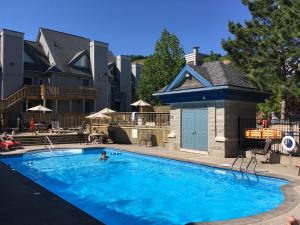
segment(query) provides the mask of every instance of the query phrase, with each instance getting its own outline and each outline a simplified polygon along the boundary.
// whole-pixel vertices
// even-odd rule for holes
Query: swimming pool
[[[29,178],[96,218],[108,225],[121,224],[127,225],[144,224],[184,224],[190,222],[200,222],[226,220],[254,215],[268,211],[279,206],[284,201],[284,195],[279,188],[289,182],[284,180],[267,177],[239,173],[207,166],[148,156],[112,149],[103,148],[85,151],[78,149],[72,149],[53,152],[45,152],[31,153],[16,157],[2,158],[1,160]],[[99,161],[99,155],[104,149],[110,158],[106,161]]]

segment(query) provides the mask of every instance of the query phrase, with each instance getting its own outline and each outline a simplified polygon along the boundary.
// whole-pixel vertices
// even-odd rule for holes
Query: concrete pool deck
[[[300,219],[300,206],[299,202],[300,190],[300,176],[298,176],[298,168],[294,166],[277,164],[267,164],[259,163],[257,167],[257,175],[265,175],[274,176],[290,180],[289,184],[282,189],[287,198],[281,206],[269,212],[241,219],[220,222],[208,223],[190,223],[193,224],[204,224],[215,225],[230,224],[234,225],[243,224],[268,225],[281,225],[286,224],[288,215],[293,214],[296,218]],[[123,149],[132,152],[163,157],[196,163],[206,164],[223,168],[230,168],[229,166],[233,162],[233,158],[220,158],[199,154],[167,150],[160,147],[149,147],[134,145],[125,145],[113,144],[105,145],[67,144],[62,145],[56,145],[55,148],[78,148],[101,147],[107,147]],[[32,190],[25,190],[20,192],[19,188],[15,189],[4,189],[0,182],[0,199],[7,192],[11,194],[15,193],[19,195],[28,195],[26,199],[26,205],[30,200],[34,201],[35,197],[32,194]],[[44,146],[28,146],[23,149],[7,152],[1,152],[0,155],[10,155],[21,154],[38,149],[44,149]],[[29,183],[34,183],[29,181],[14,171],[6,169],[1,164],[0,171],[0,176],[3,172],[8,178],[11,172],[16,173],[17,179],[19,181],[23,179],[28,181],[19,182],[21,186],[30,186]],[[67,210],[62,210],[59,206],[54,210],[63,211],[70,220],[72,217],[79,221],[80,220],[75,218],[82,218],[86,216],[77,212],[78,209],[74,207],[74,213],[71,209]],[[49,197],[47,198],[42,198],[41,205],[55,205]],[[47,215],[48,211],[41,212],[31,209],[32,215],[37,215],[43,218],[41,215],[43,214]],[[0,213],[0,222],[7,218],[7,214]],[[13,202],[9,202],[10,209],[14,210]],[[66,204],[66,208],[70,207],[68,203],[62,200],[62,205]],[[82,222],[77,224],[102,224],[100,223],[83,223]],[[52,223],[51,221],[42,224],[60,224],[58,223]],[[10,224],[29,224],[24,221],[26,223],[7,223]],[[5,207],[5,204],[1,203],[1,208]],[[58,197],[53,196],[57,201]],[[16,210],[19,207],[15,206]],[[30,195],[27,193],[30,191]],[[6,199],[9,200],[8,196]]]

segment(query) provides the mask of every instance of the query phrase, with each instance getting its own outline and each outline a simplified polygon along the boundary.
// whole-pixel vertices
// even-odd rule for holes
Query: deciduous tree
[[[168,32],[166,28],[161,32],[161,36],[155,45],[154,53],[149,57],[145,60],[143,69],[138,87],[139,98],[147,101],[152,104],[158,104],[158,100],[151,95],[165,86],[174,79],[174,78],[183,66],[185,63],[184,55],[184,51],[181,45],[179,40],[176,35]]]

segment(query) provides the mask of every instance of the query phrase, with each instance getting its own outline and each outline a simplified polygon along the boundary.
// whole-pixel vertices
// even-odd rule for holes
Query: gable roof
[[[47,70],[48,69],[50,65],[47,57],[44,52],[43,48],[38,44],[40,43],[24,40],[24,51],[33,59],[35,63],[24,63],[24,70],[30,70],[43,72]]]
[[[90,44],[90,40],[86,38],[70,34],[65,33],[44,28],[40,28],[40,31],[43,35],[46,41],[50,51],[54,59],[56,68],[61,71],[71,73],[82,75],[90,75],[89,71],[82,70],[72,67],[68,65],[70,61],[78,52],[85,51],[89,52]]]
[[[261,91],[254,87],[246,75],[242,73],[231,65],[226,65],[220,61],[216,61],[214,62],[208,62],[201,65],[185,65],[170,84],[153,94],[154,96],[158,96],[162,102],[168,103],[173,102],[183,102],[188,100],[193,101],[213,100],[220,99],[229,99],[250,100],[255,95],[254,101],[260,101],[270,94]],[[246,96],[237,96],[242,93]]]
[[[51,53],[54,59],[56,69],[60,71],[74,74],[85,75],[91,75],[90,71],[85,69],[83,70],[79,68],[75,68],[69,65],[73,60],[83,53],[87,54],[89,57],[90,51],[90,39],[83,37],[75,35],[53,30],[45,28],[40,28],[37,39],[38,39],[42,33],[48,46]],[[115,61],[115,57],[112,52],[108,48],[108,62]]]

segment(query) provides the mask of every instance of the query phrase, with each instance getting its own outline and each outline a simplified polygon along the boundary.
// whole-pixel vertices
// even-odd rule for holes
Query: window
[[[88,55],[83,55],[81,58],[74,63],[74,66],[85,68],[90,68],[90,64],[89,59],[87,56]]]
[[[24,77],[23,80],[23,84],[26,85],[32,85],[32,78],[28,77]]]
[[[25,51],[24,52],[24,62],[29,63],[35,63],[35,62],[29,54]]]
[[[88,87],[89,85],[89,80],[85,79],[83,79],[83,87]]]

